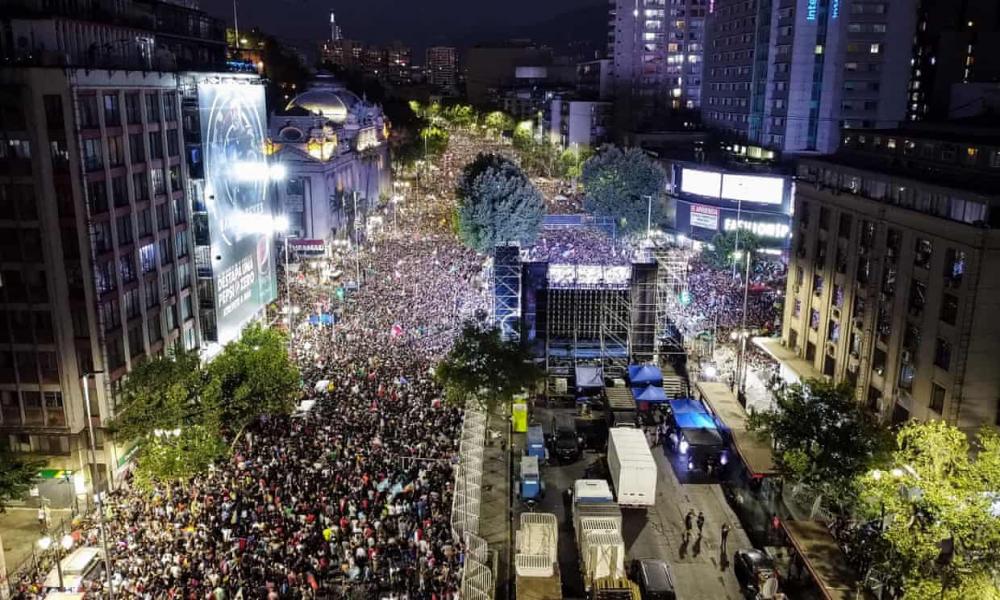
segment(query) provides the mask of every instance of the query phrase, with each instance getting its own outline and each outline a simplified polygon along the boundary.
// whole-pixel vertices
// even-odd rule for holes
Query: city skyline
[[[421,3],[398,2],[394,0],[375,0],[359,5],[343,2],[327,2],[320,0],[285,0],[278,2],[256,2],[244,0],[236,4],[240,28],[259,27],[268,33],[299,44],[312,43],[329,37],[329,12],[334,11],[344,38],[374,43],[386,43],[398,40],[414,47],[415,55],[423,58],[425,48],[437,45],[465,46],[481,41],[495,41],[521,36],[525,27],[546,22],[577,10],[606,5],[601,0],[552,0],[543,5],[525,0],[515,0],[501,4],[477,4],[472,7],[458,0],[437,0]],[[234,4],[228,0],[202,0],[200,8],[232,25]]]

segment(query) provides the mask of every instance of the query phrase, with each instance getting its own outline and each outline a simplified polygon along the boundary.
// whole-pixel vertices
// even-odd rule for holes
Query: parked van
[[[46,591],[64,591],[77,592],[83,590],[85,581],[92,578],[101,567],[103,563],[100,549],[85,546],[76,549],[60,561],[62,572],[62,587],[60,587],[60,581],[58,569],[54,568],[48,573],[43,584]]]

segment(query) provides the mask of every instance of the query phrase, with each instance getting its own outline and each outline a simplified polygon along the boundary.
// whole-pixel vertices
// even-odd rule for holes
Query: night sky
[[[563,13],[585,6],[606,5],[606,0],[270,0],[238,0],[239,27],[258,26],[266,31],[298,46],[329,37],[328,14],[331,9],[335,10],[345,37],[375,43],[383,43],[398,39],[413,46],[415,62],[422,62],[422,48],[435,44],[466,45],[480,40],[503,39],[512,35],[521,27],[545,21]],[[201,0],[200,7],[232,24],[232,0]]]

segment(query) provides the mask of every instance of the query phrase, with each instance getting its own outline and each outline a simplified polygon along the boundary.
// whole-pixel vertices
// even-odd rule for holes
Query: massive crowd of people
[[[594,227],[581,225],[554,229],[543,229],[535,243],[523,251],[523,259],[530,262],[548,262],[554,264],[607,265],[626,265],[630,264],[634,250],[629,244],[614,240],[604,232]]]
[[[236,443],[230,459],[191,481],[161,484],[150,492],[120,487],[106,498],[111,575],[119,598],[395,598],[443,600],[457,597],[464,555],[450,528],[454,461],[461,427],[461,411],[444,404],[430,367],[446,351],[463,317],[483,312],[482,263],[439,224],[448,209],[423,186],[407,208],[411,215],[422,210],[423,220],[408,219],[380,236],[370,236],[362,253],[346,250],[336,256],[343,264],[315,271],[304,267],[290,273],[291,304],[302,308],[294,315],[293,354],[302,372],[301,410],[291,416],[262,415]],[[23,576],[15,598],[42,598],[44,569]],[[99,530],[93,517],[76,520],[74,532],[80,543],[100,547]],[[309,325],[309,313],[337,314],[336,325]],[[95,593],[105,588],[104,578],[96,577],[86,585]],[[340,273],[336,284],[310,273]],[[352,289],[339,302],[336,286]],[[360,287],[351,281],[361,272]]]
[[[749,287],[744,284],[744,272],[740,270],[720,269],[711,265],[699,256],[695,256],[688,262],[687,283],[688,293],[685,300],[674,303],[671,313],[679,329],[688,337],[707,331],[713,331],[720,341],[729,339],[730,334],[742,327],[744,295],[747,301],[746,326],[760,335],[768,335],[780,327],[780,311],[776,309],[784,289],[785,265],[777,260],[759,260],[754,262],[750,275]]]

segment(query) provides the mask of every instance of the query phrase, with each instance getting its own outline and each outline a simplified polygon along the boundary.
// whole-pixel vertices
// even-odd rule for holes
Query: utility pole
[[[92,375],[102,374],[104,371],[96,371],[89,373],[84,373],[81,378],[83,391],[89,441],[89,453],[91,468],[92,491],[94,495],[98,510],[100,535],[106,564],[105,572],[110,600],[115,599],[115,594],[112,574],[113,568],[113,561],[108,547],[106,519],[102,495],[97,493],[96,476],[97,471],[96,448],[96,442],[90,405],[88,378]],[[107,450],[105,446],[105,453],[107,456]],[[107,445],[107,439],[104,444]]]

